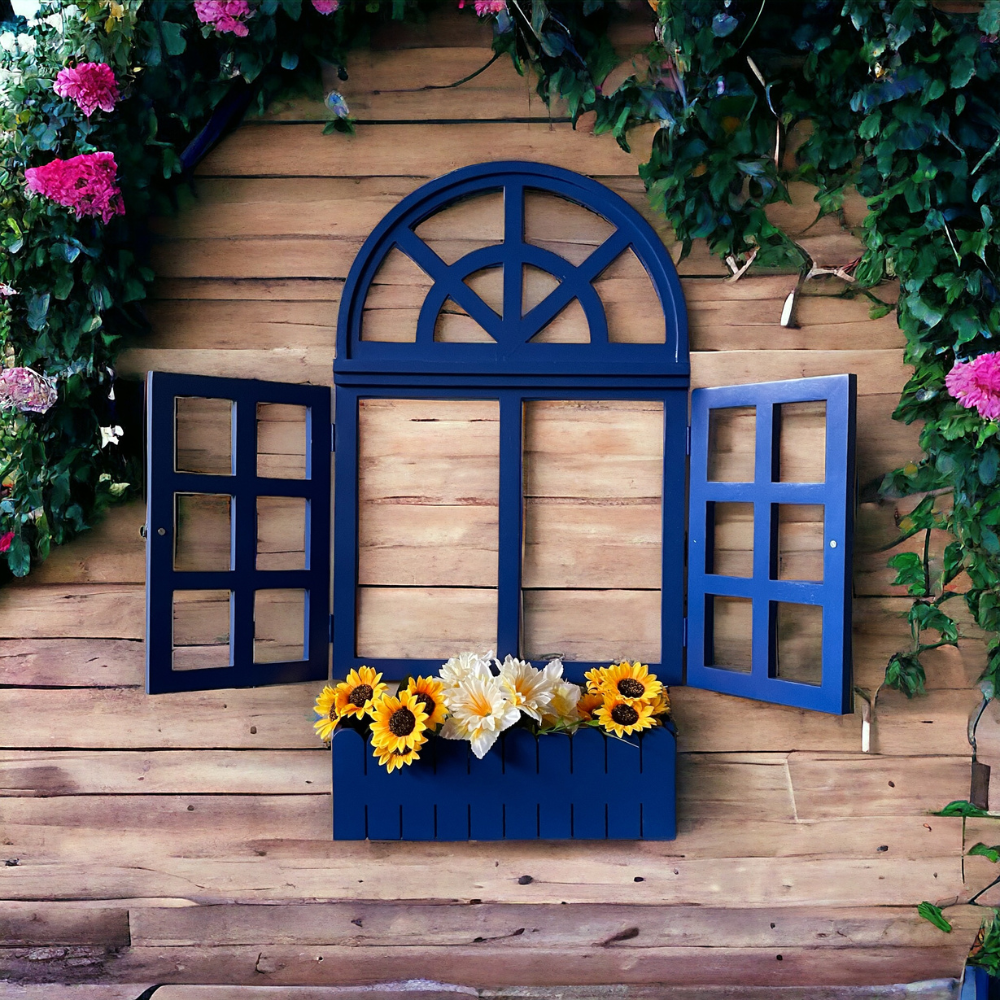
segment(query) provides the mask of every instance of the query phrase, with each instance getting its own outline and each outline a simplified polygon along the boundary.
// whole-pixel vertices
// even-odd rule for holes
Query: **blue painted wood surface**
[[[334,376],[337,392],[337,480],[344,485],[358,482],[358,405],[365,398],[496,399],[500,410],[497,652],[521,654],[521,569],[523,542],[523,477],[522,432],[524,403],[533,400],[655,400],[663,403],[663,519],[661,629],[661,662],[649,664],[665,684],[680,684],[683,679],[684,532],[685,468],[689,368],[686,311],[681,287],[671,259],[653,228],[621,197],[595,181],[553,166],[512,161],[474,165],[430,182],[399,203],[373,231],[354,261],[342,298]],[[367,663],[392,680],[419,673],[437,673],[441,660],[358,657],[356,650],[358,539],[359,514],[357,488],[341,486],[335,500],[334,676]],[[645,268],[665,313],[666,339],[663,344],[626,344],[609,341],[606,316],[591,281],[622,252],[630,247]],[[395,247],[410,256],[434,281],[421,308],[414,342],[378,342],[362,340],[363,310],[369,287],[383,260]],[[524,196],[527,191],[544,191],[591,209],[614,226],[614,232],[579,265],[524,241]],[[504,240],[447,265],[413,232],[423,221],[462,198],[493,191],[503,192],[505,217]],[[494,338],[494,343],[452,343],[433,340],[438,311],[450,295]],[[573,298],[579,301],[589,322],[590,342],[575,344],[536,343],[531,339]],[[504,307],[500,316],[487,306],[463,280],[483,267],[503,265]],[[560,281],[544,301],[522,316],[522,268],[530,263]],[[566,677],[579,682],[595,662],[566,662]]]
[[[416,762],[390,774],[377,761],[363,735],[354,729],[337,729],[332,740],[334,840],[389,840],[674,839],[676,831],[675,786],[676,738],[671,726],[654,728],[627,740],[612,739],[589,727],[573,735],[553,734],[537,737],[524,730],[508,730],[482,760],[475,758],[466,742],[431,738]]]
[[[855,492],[854,456],[856,375],[843,375],[693,390],[692,395],[692,436],[690,474],[688,588],[689,629],[687,681],[688,685],[770,702],[836,714],[851,713],[851,578]],[[812,401],[826,401],[825,482],[779,482],[778,455],[780,405]],[[783,503],[824,506],[823,575],[821,582],[777,579],[777,510]],[[822,677],[818,685],[783,679],[777,673],[776,607],[781,602],[822,607]],[[756,432],[754,473],[752,482],[723,482],[708,480],[710,414],[713,410],[734,407],[754,407]],[[713,528],[710,510],[715,502],[753,503],[753,572],[747,578],[710,573]],[[743,672],[714,664],[710,600],[713,595],[752,599],[751,670]]]
[[[330,466],[330,390],[324,387],[157,372],[149,373],[147,389],[147,556],[146,689],[149,694],[242,687],[327,679],[329,654]],[[230,667],[173,671],[173,594],[182,590],[231,590]],[[191,572],[174,570],[175,506],[177,494],[213,494],[229,496],[232,522],[231,564],[228,570]],[[178,397],[198,397],[232,401],[233,438],[231,475],[211,475],[180,471],[175,468],[175,404]],[[303,589],[306,594],[303,660],[254,663],[254,602],[257,589]],[[274,478],[257,476],[257,403],[289,404],[306,407],[306,478]],[[307,507],[305,570],[257,570],[257,498],[258,496],[305,498]]]

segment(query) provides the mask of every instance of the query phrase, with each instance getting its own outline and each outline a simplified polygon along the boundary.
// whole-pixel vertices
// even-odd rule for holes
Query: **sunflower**
[[[406,691],[416,696],[416,700],[420,703],[427,714],[426,725],[428,729],[435,729],[441,725],[447,716],[447,710],[444,699],[444,685],[441,680],[431,677],[417,677],[416,679],[410,678]]]
[[[415,760],[419,760],[419,754],[416,747],[400,752],[386,748],[375,746],[372,754],[377,757],[379,763],[386,767],[388,774],[395,769],[410,764]]]
[[[371,713],[372,703],[387,690],[387,684],[381,682],[382,674],[367,666],[361,666],[359,670],[351,670],[345,681],[337,685],[335,692],[336,698],[335,705],[338,716],[353,716],[360,717]]]
[[[581,718],[586,721],[592,719],[596,710],[600,708],[604,702],[604,695],[598,692],[591,692],[589,691],[581,695],[577,703],[576,708]]]
[[[373,705],[371,728],[373,746],[390,751],[403,752],[419,748],[426,740],[427,721],[428,715],[417,695],[409,691],[401,691],[398,697],[383,694]]]
[[[326,684],[316,700],[314,711],[320,718],[314,723],[314,727],[320,739],[325,741],[329,740],[338,720],[339,716],[335,706],[336,694],[335,689]]]
[[[649,673],[648,666],[637,661],[632,664],[625,660],[607,668],[604,674],[603,689],[608,696],[626,701],[631,704],[638,702],[651,702],[659,695],[663,687],[654,674]]]
[[[590,670],[585,673],[586,687],[587,692],[593,694],[601,690],[603,686],[609,668],[601,667]]]
[[[652,711],[654,717],[670,714],[670,704],[669,693],[665,687],[650,704]]]
[[[639,701],[631,702],[620,698],[610,698],[593,714],[606,731],[620,737],[651,728],[654,724],[651,704]]]

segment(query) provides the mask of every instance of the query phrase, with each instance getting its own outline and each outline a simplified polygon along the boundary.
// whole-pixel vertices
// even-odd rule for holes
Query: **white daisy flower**
[[[445,699],[450,715],[443,724],[440,735],[447,739],[468,740],[475,755],[481,759],[495,743],[500,733],[515,724],[520,719],[520,712],[505,696],[505,691],[498,677],[469,674],[459,685],[446,690]]]
[[[13,53],[17,46],[17,39],[15,33],[8,31],[0,33],[0,49],[9,53]]]
[[[483,677],[491,677],[490,664],[494,655],[492,650],[484,654],[468,651],[451,658],[440,668],[439,675],[446,687],[456,686],[468,678],[476,676]]]
[[[555,681],[561,677],[562,663],[558,664],[558,671],[538,670],[527,661],[516,659],[509,654],[502,663],[495,661],[499,667],[500,679],[512,704],[527,715],[540,722],[543,714],[548,712],[554,692]]]
[[[30,54],[35,51],[36,41],[33,36],[26,33],[19,33],[16,40],[19,48],[24,54]]]

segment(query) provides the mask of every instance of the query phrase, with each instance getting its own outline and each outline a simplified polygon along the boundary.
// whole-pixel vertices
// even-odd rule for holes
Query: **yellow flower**
[[[444,697],[444,685],[441,680],[431,677],[417,677],[416,679],[410,678],[406,690],[416,696],[416,700],[420,703],[427,714],[426,726],[430,729],[437,729],[443,722],[448,715]]]
[[[380,764],[386,767],[388,773],[405,765],[412,764],[413,761],[418,760],[420,756],[416,748],[401,752],[390,750],[383,748],[374,748],[374,754],[377,758]]]
[[[669,694],[666,688],[663,688],[659,695],[651,702],[652,713],[654,717],[670,714],[670,703]]]
[[[599,667],[591,670],[585,673],[586,685],[587,692],[592,694],[598,692],[603,686],[606,675],[609,668]]]
[[[631,704],[638,702],[651,702],[659,695],[663,687],[654,674],[649,673],[648,666],[637,661],[633,663],[624,661],[612,665],[604,672],[603,689],[606,694],[614,698],[624,700]]]
[[[387,684],[381,682],[382,674],[367,666],[363,666],[358,670],[351,670],[345,681],[337,685],[335,706],[338,716],[350,716],[361,717],[370,712],[373,701],[380,697],[387,689]]]
[[[396,697],[384,694],[373,704],[371,729],[373,746],[392,751],[403,752],[419,748],[426,740],[427,721],[428,715],[417,695],[409,691],[403,691]]]
[[[592,719],[596,710],[600,708],[604,703],[604,695],[598,692],[592,692],[588,691],[581,696],[576,707],[581,718],[586,721]]]
[[[316,700],[314,711],[320,717],[314,724],[314,728],[321,740],[329,740],[339,718],[339,714],[335,706],[336,694],[334,688],[326,685]]]
[[[595,713],[595,717],[604,729],[620,737],[651,728],[654,724],[651,705],[643,702],[630,702],[624,699],[609,698]]]
[[[415,760],[419,759],[419,754],[416,747],[400,752],[386,748],[375,746],[372,754],[377,757],[379,763],[387,768],[387,772],[391,773],[394,769],[410,764]]]

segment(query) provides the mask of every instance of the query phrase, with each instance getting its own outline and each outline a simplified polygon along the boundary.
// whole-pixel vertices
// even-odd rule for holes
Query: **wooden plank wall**
[[[314,685],[148,697],[143,693],[143,509],[134,504],[117,510],[89,536],[58,552],[29,580],[0,592],[0,856],[0,975],[27,982],[315,985],[420,977],[484,987],[581,983],[794,986],[890,983],[957,975],[980,916],[973,908],[955,910],[956,933],[945,936],[914,915],[918,901],[952,901],[989,876],[979,865],[963,865],[963,849],[991,833],[928,813],[969,792],[970,752],[965,733],[983,653],[977,642],[933,653],[926,698],[880,695],[872,754],[861,754],[861,715],[830,717],[682,688],[672,692],[680,734],[679,835],[673,843],[332,844],[329,759],[310,731]],[[549,117],[529,86],[502,60],[461,89],[419,90],[459,79],[488,60],[489,33],[469,13],[399,35],[353,57],[344,94],[363,122],[356,137],[322,136],[318,107],[294,102],[240,128],[202,163],[193,200],[178,218],[160,222],[152,335],[124,353],[121,371],[137,376],[151,369],[329,384],[338,301],[349,266],[369,230],[406,192],[460,165],[513,156],[582,170],[618,191],[650,219],[677,256],[671,233],[648,209],[635,169],[650,138],[637,135],[634,153]],[[894,316],[871,322],[866,302],[820,284],[801,302],[796,329],[777,325],[793,275],[751,275],[733,284],[702,246],[679,266],[690,313],[695,386],[855,371],[859,385],[859,469],[863,484],[916,455],[916,431],[889,420],[907,372]],[[883,551],[907,505],[864,503],[861,509],[855,587],[856,684],[874,690],[889,654],[906,643],[905,600],[891,584]],[[859,242],[836,220],[813,221],[808,191],[797,190],[797,205],[777,211],[821,263],[844,264],[857,255]],[[991,716],[980,727],[981,753],[997,752],[1000,728]],[[621,50],[634,49],[649,33],[642,24],[620,32]],[[385,308],[409,309],[404,295]],[[365,572],[380,572],[372,551]]]

